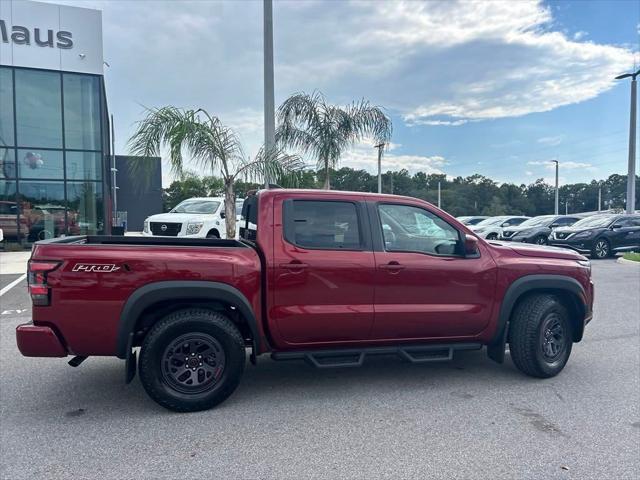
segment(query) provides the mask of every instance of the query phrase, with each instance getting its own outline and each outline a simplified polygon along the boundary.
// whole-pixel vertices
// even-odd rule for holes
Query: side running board
[[[483,348],[481,343],[457,343],[442,345],[408,345],[384,347],[371,347],[359,349],[342,349],[295,351],[275,352],[270,355],[272,359],[278,361],[303,360],[317,368],[356,367],[363,365],[366,355],[395,355],[412,363],[420,363],[444,361],[452,360],[454,350],[477,350]]]

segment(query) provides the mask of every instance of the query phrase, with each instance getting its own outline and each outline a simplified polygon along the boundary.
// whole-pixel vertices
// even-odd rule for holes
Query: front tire
[[[497,240],[498,238],[498,234],[496,233],[491,233],[486,236],[487,241],[488,240]]]
[[[510,323],[509,336],[510,355],[517,368],[524,373],[530,376],[540,378],[548,378],[557,375],[565,366],[569,358],[572,347],[572,331],[567,310],[555,296],[547,294],[537,294],[524,299],[516,308]]]
[[[149,396],[160,405],[170,410],[181,412],[200,411],[214,407],[230,396],[237,387],[244,370],[246,356],[243,337],[235,326],[224,314],[203,309],[192,308],[178,311],[170,314],[155,324],[145,338],[140,353],[139,373],[142,384]]]
[[[601,239],[596,240],[594,244],[592,249],[591,256],[595,259],[602,259],[606,258],[611,255],[611,248],[609,242],[605,239],[601,238]]]

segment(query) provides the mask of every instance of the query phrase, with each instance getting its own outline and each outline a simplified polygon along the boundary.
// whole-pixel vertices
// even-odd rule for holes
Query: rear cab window
[[[284,235],[287,242],[306,249],[345,250],[363,250],[364,246],[359,206],[356,202],[325,200],[303,200],[293,199],[284,201]]]

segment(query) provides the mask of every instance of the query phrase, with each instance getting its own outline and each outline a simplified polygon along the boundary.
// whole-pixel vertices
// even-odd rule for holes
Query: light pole
[[[605,181],[602,180],[598,181],[598,212],[601,212],[602,208],[602,189],[604,182]],[[606,200],[605,202],[605,208],[606,206]]]
[[[381,166],[381,161],[383,149],[385,145],[385,143],[383,142],[373,147],[378,149],[378,193],[382,193],[382,187]]]
[[[552,163],[555,163],[555,203],[554,214],[557,215],[559,214],[559,164],[558,160],[551,160]]]
[[[275,111],[274,88],[274,70],[273,47],[273,29],[272,0],[263,0],[263,22],[264,44],[264,119],[265,149],[266,161],[269,161],[275,147]],[[265,188],[268,189],[270,180],[268,177],[267,169],[265,167]]]
[[[636,160],[635,156],[636,144],[636,108],[637,104],[636,95],[637,86],[636,78],[640,73],[640,69],[633,73],[627,73],[615,77],[616,81],[626,78],[631,77],[631,95],[630,118],[629,148],[628,167],[627,193],[626,198],[626,214],[633,214],[635,211],[635,166]]]
[[[442,182],[438,181],[438,196],[437,198],[438,208],[441,208],[441,183]]]

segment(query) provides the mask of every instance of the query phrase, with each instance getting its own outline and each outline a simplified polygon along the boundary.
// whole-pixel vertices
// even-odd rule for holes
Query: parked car
[[[136,375],[136,347],[141,347],[138,368],[142,385],[158,404],[175,411],[205,410],[225,400],[237,388],[245,367],[246,347],[255,366],[257,355],[269,353],[275,361],[304,360],[317,367],[360,366],[368,355],[394,354],[412,363],[450,360],[457,350],[486,349],[490,359],[503,363],[507,341],[514,364],[527,375],[543,378],[556,376],[566,365],[574,342],[581,341],[585,325],[592,319],[593,287],[589,261],[574,251],[518,244],[491,244],[473,235],[469,229],[438,208],[417,198],[337,191],[269,189],[245,200],[241,241],[176,238],[77,236],[36,242],[29,265],[29,291],[33,305],[32,322],[17,327],[17,345],[24,356],[59,357],[75,355],[70,363],[76,367],[89,355],[116,356],[124,360],[127,381]],[[413,227],[424,224],[441,230],[437,235]]]
[[[598,214],[581,220],[569,227],[555,229],[550,238],[550,244],[554,246],[570,248],[584,254],[589,254],[596,259],[602,259],[613,255],[617,252],[636,250],[640,250],[640,215]]]
[[[225,210],[223,197],[204,197],[202,198],[193,198],[183,201],[167,213],[152,215],[145,220],[143,230],[143,236],[160,236],[196,238],[217,238],[222,239],[226,238]],[[237,221],[242,207],[242,200],[236,201]]]
[[[502,229],[508,227],[515,227],[531,217],[521,216],[497,216],[495,217],[491,217],[478,223],[475,225],[471,225],[468,227],[480,236],[489,240],[497,240],[502,233]]]
[[[504,228],[499,238],[503,241],[511,241],[544,245],[548,243],[549,236],[553,229],[560,227],[569,226],[580,220],[580,218],[575,216],[553,215],[546,215],[530,218],[517,226]]]
[[[485,216],[459,216],[461,217],[457,217],[457,220],[466,225],[475,225],[480,222],[491,217]]]

